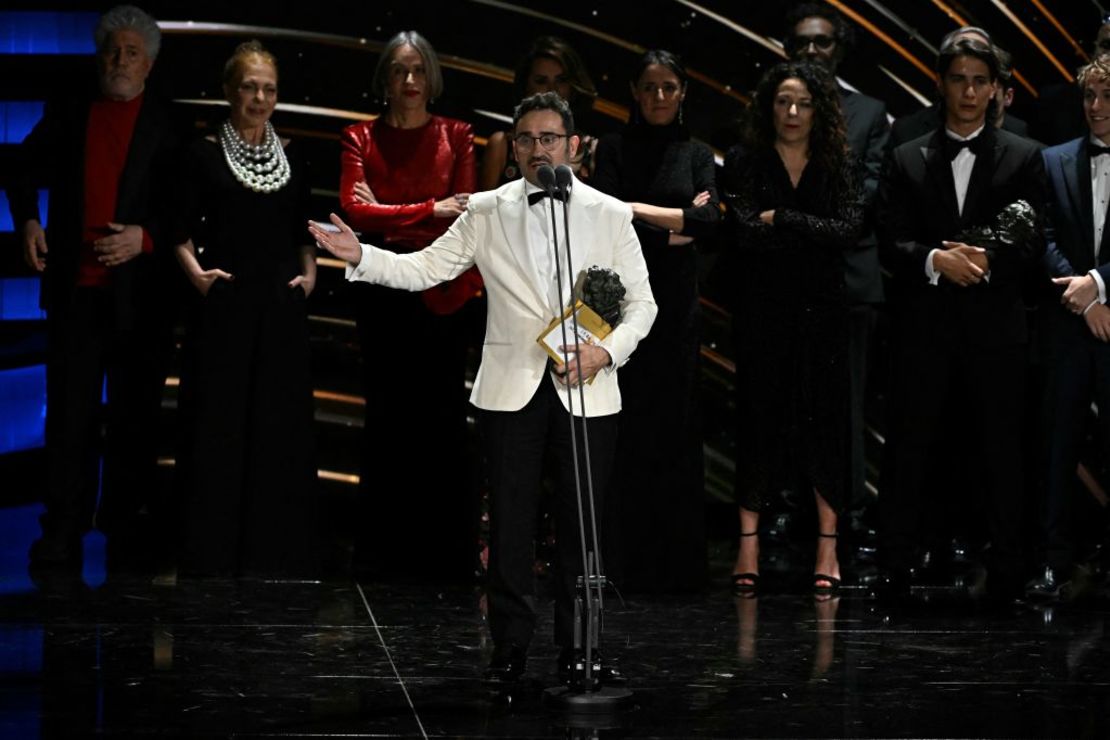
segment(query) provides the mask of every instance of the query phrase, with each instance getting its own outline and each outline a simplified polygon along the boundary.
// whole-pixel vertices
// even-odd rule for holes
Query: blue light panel
[[[28,549],[40,533],[39,518],[45,507],[38,503],[0,509],[0,596],[32,592],[35,588],[27,571]],[[42,634],[35,635],[32,625],[7,625],[0,628],[0,682],[24,679],[41,671]],[[17,708],[8,703],[10,692],[0,692],[0,717],[11,717]],[[0,724],[0,728],[8,732],[4,737],[39,737],[39,734],[13,733],[8,724]],[[29,631],[25,633],[16,632],[23,626]]]
[[[0,371],[0,454],[42,447],[44,443],[46,404],[46,383],[45,364]]]
[[[7,144],[20,144],[42,117],[44,107],[44,103],[40,101],[6,101],[0,103],[0,143]]]
[[[0,190],[0,233],[10,233],[14,231],[14,227],[10,211],[7,195],[5,191]],[[48,222],[49,193],[44,189],[39,191],[39,210],[44,228]]]
[[[45,319],[45,313],[40,307],[40,288],[41,280],[37,277],[27,277],[23,278],[0,278],[0,321],[27,320],[38,320]]]
[[[34,12],[14,12],[0,12],[0,54],[91,54],[95,52],[93,34],[98,18],[98,13]]]

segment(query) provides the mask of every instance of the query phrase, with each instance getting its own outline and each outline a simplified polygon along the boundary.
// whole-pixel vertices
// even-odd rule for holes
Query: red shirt
[[[113,233],[107,227],[108,222],[115,222],[119,184],[125,165],[135,125],[143,98],[141,94],[131,100],[122,102],[102,99],[93,102],[90,107],[86,133],[84,179],[84,218],[77,281],[77,285],[103,287],[111,284],[111,270],[98,261],[92,242]],[[148,253],[153,246],[149,236],[144,229],[143,236],[143,250]]]
[[[447,231],[454,219],[434,217],[434,203],[457,193],[472,193],[476,187],[476,171],[473,147],[473,133],[470,124],[432,114],[425,125],[410,130],[390,126],[380,118],[346,127],[342,134],[340,201],[350,223],[356,230],[381,234],[385,245],[403,252],[423,248]],[[482,283],[476,269],[472,268],[450,282],[423,292],[424,302],[436,314],[452,313],[481,291]],[[354,184],[365,180],[378,202],[374,204],[360,203],[354,195]]]
[[[391,127],[381,119],[356,124],[346,128],[342,135],[340,201],[354,229],[383,234],[386,243],[400,243],[410,249],[421,249],[446,231],[453,219],[434,218],[434,202],[458,193],[472,193],[477,185],[471,126],[464,122],[433,115],[425,125],[410,130]],[[368,184],[379,204],[360,204],[354,195],[354,184],[361,179]]]

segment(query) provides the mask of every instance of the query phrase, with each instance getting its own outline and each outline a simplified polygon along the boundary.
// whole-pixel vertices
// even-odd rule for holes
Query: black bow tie
[[[946,136],[944,144],[944,150],[946,155],[950,160],[954,160],[963,149],[967,148],[972,154],[977,156],[980,152],[982,145],[983,135],[981,134],[969,140],[959,140]]]
[[[1101,155],[1110,154],[1110,147],[1106,147],[1095,144],[1092,142],[1088,142],[1088,152],[1091,159]]]
[[[529,206],[534,205],[550,195],[545,191],[541,190],[533,192],[528,195]],[[564,199],[561,191],[556,190],[549,196],[556,200],[563,201]]]

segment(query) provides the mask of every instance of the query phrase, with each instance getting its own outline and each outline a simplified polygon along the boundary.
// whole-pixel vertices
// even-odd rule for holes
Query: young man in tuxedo
[[[1106,457],[1110,440],[1110,308],[1107,304],[1107,285],[1110,281],[1110,245],[1105,244],[1107,212],[1110,201],[1110,55],[1100,56],[1080,70],[1077,80],[1087,127],[1087,134],[1042,152],[1049,184],[1046,267],[1057,289],[1049,293],[1039,312],[1044,346],[1047,352],[1047,370],[1043,410],[1044,448],[1047,455],[1044,507],[1037,519],[1043,530],[1044,567],[1026,591],[1030,596],[1052,600],[1069,599],[1079,595],[1072,580],[1074,547],[1070,513],[1085,422],[1092,400],[1099,404],[1100,450]]]
[[[569,107],[556,93],[541,93],[523,100],[514,113],[514,151],[524,176],[493,191],[471,195],[467,209],[443,236],[421,251],[401,255],[360,244],[349,228],[333,215],[339,234],[325,232],[310,221],[310,233],[322,247],[348,262],[348,278],[409,290],[423,290],[453,278],[475,264],[483,274],[488,298],[487,323],[482,358],[470,400],[478,409],[491,494],[491,535],[488,585],[489,619],[495,650],[485,678],[492,683],[511,684],[522,676],[536,618],[532,565],[544,454],[550,450],[558,465],[556,524],[558,535],[558,575],[555,610],[555,641],[560,646],[559,673],[567,677],[573,652],[575,578],[583,572],[568,407],[576,418],[579,457],[584,453],[582,421],[587,416],[595,511],[601,513],[612,462],[620,407],[617,372],[649,330],[657,311],[629,207],[574,178],[567,201],[574,275],[567,270],[561,207],[557,221],[560,265],[552,254],[550,200],[538,184],[541,166],[557,167],[572,160],[579,142]],[[583,269],[595,265],[616,271],[626,289],[620,322],[598,346],[579,344],[576,359],[554,366],[536,340],[562,309],[570,285],[576,284]],[[616,678],[611,666],[602,670],[602,680]],[[587,512],[584,531],[593,529]],[[579,403],[578,388],[584,392],[584,407]]]
[[[971,430],[972,452],[983,474],[990,547],[986,593],[1001,602],[1021,593],[1023,567],[1019,531],[1023,479],[1021,465],[1022,418],[1027,327],[1020,286],[1027,271],[1044,253],[1044,241],[1039,222],[1035,235],[1021,243],[965,243],[966,230],[991,225],[1003,209],[1021,199],[1029,202],[1039,219],[1044,210],[1044,166],[1035,143],[992,126],[999,62],[991,46],[965,37],[948,45],[940,55],[937,68],[944,126],[894,149],[878,190],[880,255],[894,277],[892,301],[895,309],[896,356],[889,428],[894,445],[884,467],[880,514],[880,547],[886,578],[880,594],[899,602],[908,596],[922,509],[930,504],[923,500],[923,481],[930,470],[951,464],[957,452],[951,440],[956,429]],[[942,429],[941,412],[953,399],[959,411],[956,428]]]
[[[21,172],[9,193],[13,221],[19,226],[27,265],[43,275],[42,302],[48,316],[46,446],[49,463],[41,537],[31,546],[31,568],[80,569],[82,551],[81,538],[94,524],[107,535],[108,565],[112,569],[148,566],[150,553],[157,434],[155,430],[172,341],[172,261],[164,251],[168,183],[174,171],[179,130],[160,101],[145,88],[159,50],[160,32],[155,20],[134,6],[117,6],[102,16],[95,31],[98,83],[94,91],[64,94],[46,105],[43,117],[20,146]],[[98,506],[100,402],[107,377],[102,487]],[[50,189],[50,227],[44,228],[36,191],[42,186]]]
[[[868,351],[876,322],[876,306],[883,302],[883,286],[876,239],[872,229],[874,200],[890,131],[885,104],[877,99],[841,86],[839,94],[851,152],[863,165],[863,192],[867,214],[868,230],[855,249],[844,252],[845,289],[849,307],[849,357],[851,413],[850,445],[851,477],[849,508],[862,513],[871,499],[866,492],[865,425],[864,410],[869,362]],[[791,10],[786,19],[785,46],[793,60],[816,62],[825,66],[834,74],[855,40],[851,25],[833,8],[824,3],[804,3]]]
[[[896,119],[891,128],[889,146],[893,148],[926,134],[941,126],[944,121],[944,112],[943,101],[937,101],[927,107]],[[972,26],[965,26],[947,33],[939,46],[941,55],[955,42],[964,39],[976,40],[990,47],[997,52],[987,31],[981,28]],[[1028,136],[1028,124],[1008,112],[1005,116],[994,115],[990,120],[995,121],[998,127],[1020,136]],[[1002,73],[1001,63],[998,73]]]

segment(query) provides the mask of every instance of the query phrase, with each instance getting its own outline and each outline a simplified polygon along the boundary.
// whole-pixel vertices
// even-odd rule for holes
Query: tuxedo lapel
[[[1065,185],[1075,221],[1080,227],[1083,243],[1088,255],[1094,239],[1094,230],[1092,206],[1093,197],[1090,173],[1090,161],[1085,140],[1080,145],[1076,153],[1062,153],[1059,160]]]
[[[577,286],[579,278],[591,264],[586,263],[591,255],[590,247],[596,241],[595,228],[601,200],[595,197],[595,192],[575,178],[572,187],[569,207],[571,266],[574,271],[573,284]],[[562,249],[561,260],[565,255],[565,245]]]
[[[1005,156],[1006,144],[995,141],[988,141],[983,148],[984,151],[976,156],[970,177],[960,220],[962,226],[978,226],[983,219],[979,218],[978,209],[981,201],[985,193],[991,188],[993,174],[997,171],[997,164]],[[986,214],[987,219],[991,219],[996,214]],[[983,135],[989,135],[985,131]]]
[[[944,214],[946,218],[946,224],[958,224],[960,220],[960,214],[955,189],[955,184],[950,161],[945,155],[941,140],[935,135],[927,145],[921,148],[926,174],[934,189],[939,194],[944,207]]]
[[[529,208],[526,195],[525,180],[521,178],[498,194],[499,201],[497,212],[503,233],[503,239],[512,257],[522,283],[527,287],[536,306],[537,312],[544,316],[550,314],[546,292],[529,240],[527,217]]]

